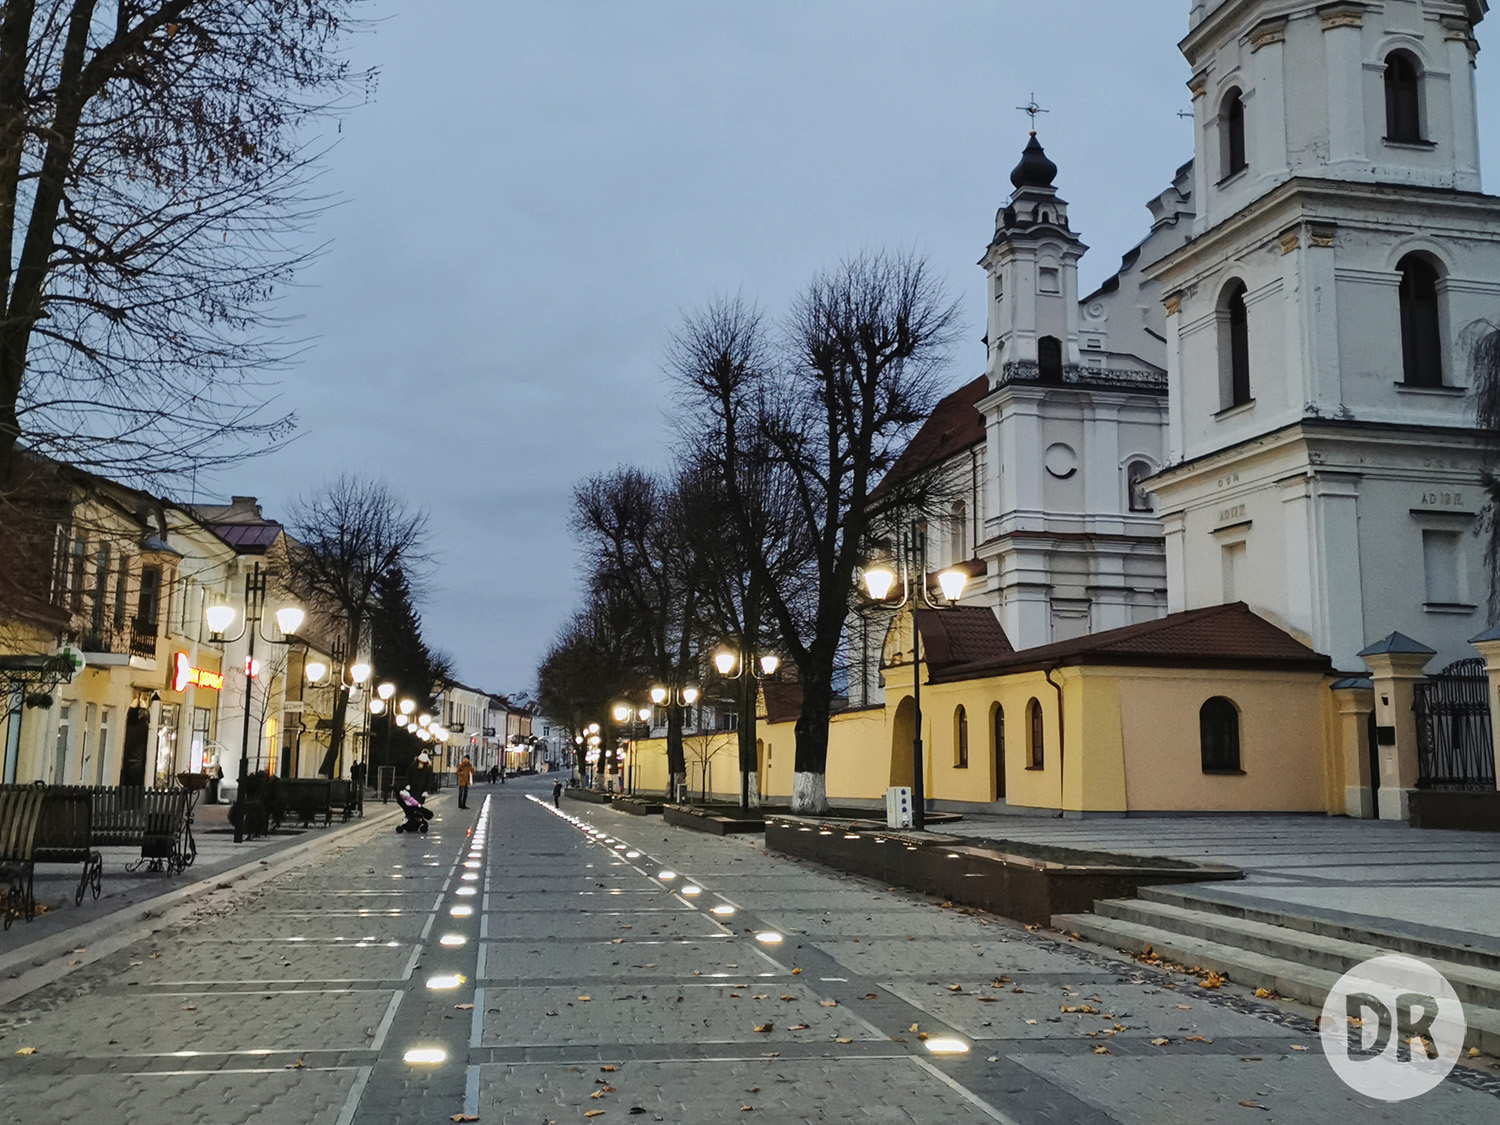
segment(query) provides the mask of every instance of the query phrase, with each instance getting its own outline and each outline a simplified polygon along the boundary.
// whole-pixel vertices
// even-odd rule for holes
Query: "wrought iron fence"
[[[1418,787],[1437,789],[1496,789],[1492,728],[1484,659],[1470,658],[1450,664],[1442,672],[1415,685],[1414,709],[1416,716],[1419,774]]]

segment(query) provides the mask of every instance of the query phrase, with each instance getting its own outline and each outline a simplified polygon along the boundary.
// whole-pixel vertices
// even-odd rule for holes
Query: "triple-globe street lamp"
[[[647,724],[652,714],[652,708],[644,706],[636,708],[630,704],[622,702],[614,705],[612,715],[616,723],[622,726],[628,722],[631,729],[629,737],[631,744],[627,765],[627,789],[630,794],[634,795],[634,782],[636,762],[638,758],[638,737],[636,733],[637,723]]]
[[[914,730],[912,749],[912,827],[917,830],[925,830],[925,796],[921,700],[921,642],[916,613],[919,603],[927,609],[940,610],[957,605],[968,577],[965,571],[954,568],[943,571],[936,576],[944,601],[940,603],[932,600],[927,579],[925,541],[918,523],[912,522],[909,537],[898,543],[896,566],[880,561],[864,568],[863,577],[869,598],[876,603],[888,603],[899,585],[899,600],[891,608],[898,613],[909,605],[911,609]]]

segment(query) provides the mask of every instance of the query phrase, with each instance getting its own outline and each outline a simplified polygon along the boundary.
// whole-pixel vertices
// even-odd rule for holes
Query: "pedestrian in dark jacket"
[[[429,755],[424,752],[418,754],[411,764],[408,771],[408,787],[411,793],[420,801],[433,787],[433,772]]]
[[[555,779],[553,786],[554,807],[560,807],[560,797],[563,791],[563,782],[559,779]]]

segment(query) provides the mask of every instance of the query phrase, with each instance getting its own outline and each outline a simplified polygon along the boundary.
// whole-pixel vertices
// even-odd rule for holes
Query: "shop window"
[[[1240,765],[1239,710],[1232,701],[1224,697],[1213,697],[1206,701],[1200,709],[1200,746],[1203,772],[1239,772]]]

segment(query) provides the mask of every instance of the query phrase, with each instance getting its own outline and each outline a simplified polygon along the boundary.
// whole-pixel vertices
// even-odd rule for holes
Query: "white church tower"
[[[1167,468],[1152,481],[1165,531],[1171,611],[1241,600],[1295,633],[1347,671],[1361,670],[1358,651],[1396,629],[1439,649],[1439,663],[1470,654],[1464,642],[1484,628],[1488,585],[1476,520],[1484,504],[1465,343],[1482,323],[1500,316],[1500,200],[1480,193],[1472,31],[1487,11],[1487,0],[1258,0],[1199,0],[1181,48],[1192,68],[1195,137],[1193,238],[1145,268],[1165,295],[1170,393]]]
[[[1077,266],[1087,249],[1069,225],[1068,206],[1053,186],[1057,170],[1033,132],[1011,177],[1013,195],[997,216],[993,238],[979,264],[987,272],[987,393],[976,405],[984,421],[984,523],[975,554],[985,563],[985,583],[964,600],[993,606],[1012,644],[1022,649],[1154,618],[1164,611],[1166,574],[1160,528],[1141,482],[1162,467],[1167,382],[1161,352],[1160,296],[1149,281],[1144,311],[1139,276],[1127,268],[1080,305]],[[1176,190],[1153,237],[1181,243],[1172,233],[1185,204]]]

